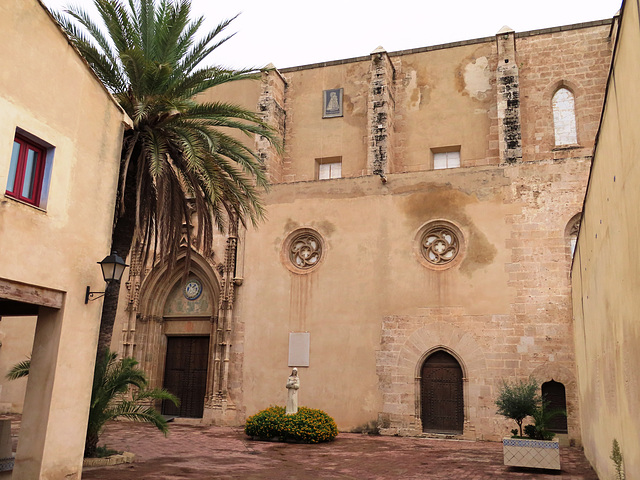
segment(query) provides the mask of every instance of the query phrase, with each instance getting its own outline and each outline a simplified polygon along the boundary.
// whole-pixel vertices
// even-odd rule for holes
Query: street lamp
[[[115,251],[112,254],[104,258],[101,262],[97,262],[101,267],[104,280],[108,284],[114,281],[120,281],[125,268],[128,266],[121,257],[119,257]],[[103,297],[106,292],[92,292],[90,286],[86,286],[85,304],[87,304],[89,300],[94,300]]]

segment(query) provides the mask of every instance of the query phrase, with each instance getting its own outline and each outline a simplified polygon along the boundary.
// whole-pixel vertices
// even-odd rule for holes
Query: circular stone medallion
[[[439,270],[449,268],[458,263],[461,259],[464,246],[462,233],[458,227],[448,221],[438,220],[425,225],[419,230],[417,238],[418,242],[417,249],[419,253],[418,258],[425,266]]]
[[[186,299],[190,300],[194,300],[198,299],[202,292],[202,287],[200,283],[197,279],[190,279],[186,284],[184,288],[184,295]]]
[[[319,233],[314,230],[308,228],[304,228],[296,231],[289,235],[283,246],[283,260],[286,267],[291,271],[295,273],[302,274],[311,272],[320,264],[323,259],[324,253],[324,247],[322,238]]]

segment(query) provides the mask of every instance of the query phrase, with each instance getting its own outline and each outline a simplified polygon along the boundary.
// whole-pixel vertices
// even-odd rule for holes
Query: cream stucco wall
[[[613,438],[618,440],[624,459],[626,478],[637,478],[640,471],[640,444],[638,412],[640,408],[640,377],[638,373],[640,362],[640,325],[638,321],[639,303],[640,256],[637,245],[640,228],[638,205],[640,201],[640,137],[638,130],[640,123],[640,93],[638,89],[640,37],[637,1],[625,1],[601,123],[572,272],[573,306],[575,321],[576,361],[578,369],[579,393],[585,453],[601,478],[614,478],[614,466],[610,458]]]
[[[125,116],[67,40],[41,4],[37,1],[10,0],[0,3],[0,41],[4,46],[1,54],[3,67],[0,77],[0,215],[0,276],[7,285],[13,285],[18,298],[32,286],[43,287],[62,303],[59,308],[40,308],[33,346],[32,362],[13,478],[80,478],[82,459],[101,306],[100,301],[83,304],[86,285],[101,291],[104,285],[97,262],[108,254],[121,142]],[[53,162],[46,208],[35,208],[4,195],[16,127],[53,146]]]

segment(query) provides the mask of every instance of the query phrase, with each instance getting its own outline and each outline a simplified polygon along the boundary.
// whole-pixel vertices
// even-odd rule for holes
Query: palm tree
[[[95,456],[100,433],[107,421],[122,417],[131,420],[151,423],[167,436],[168,426],[166,419],[150,404],[154,401],[159,400],[167,400],[179,405],[179,399],[164,389],[149,389],[147,379],[143,371],[137,367],[138,362],[132,358],[124,358],[118,361],[116,352],[107,351],[95,364],[94,374],[84,457],[91,457]],[[6,379],[13,380],[28,376],[30,368],[30,358],[13,366],[7,374]],[[129,387],[135,387],[132,392]]]
[[[95,456],[99,436],[106,422],[118,418],[125,418],[129,420],[147,422],[151,423],[166,435],[169,431],[166,419],[154,408],[149,403],[155,400],[168,400],[177,405],[179,401],[175,396],[163,389],[148,389],[146,376],[142,370],[137,367],[137,361],[132,358],[124,358],[118,361],[116,352],[107,351],[97,363],[95,368],[85,447],[85,457]],[[129,398],[125,396],[129,391],[131,386],[136,387]]]
[[[69,7],[61,14],[53,14],[73,43],[132,120],[134,126],[124,133],[111,249],[126,259],[132,249],[144,259],[159,252],[170,264],[174,264],[183,234],[187,235],[187,269],[190,247],[203,248],[205,254],[210,253],[214,225],[221,231],[251,222],[254,226],[265,215],[258,191],[268,187],[263,162],[251,149],[232,136],[231,131],[241,132],[249,136],[260,135],[277,145],[274,132],[254,113],[235,105],[223,102],[197,102],[193,97],[212,87],[230,82],[259,77],[260,73],[254,70],[234,70],[211,66],[200,66],[210,53],[230,38],[220,36],[233,19],[224,20],[214,30],[199,36],[204,17],[191,20],[191,0],[93,0],[103,26],[99,25],[79,7]],[[119,294],[119,282],[111,282],[104,298],[97,358],[109,349]],[[192,211],[195,215],[196,230],[192,234]]]

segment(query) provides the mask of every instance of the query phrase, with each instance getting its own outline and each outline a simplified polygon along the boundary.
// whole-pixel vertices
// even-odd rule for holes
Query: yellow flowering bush
[[[245,427],[245,432],[248,436],[266,439],[290,440],[305,443],[315,443],[331,441],[337,436],[338,432],[335,422],[330,416],[321,410],[304,407],[300,407],[297,413],[293,415],[285,415],[285,408],[277,406],[272,406],[248,418]]]
[[[264,439],[271,439],[283,436],[284,428],[285,407],[273,406],[263,410],[248,418],[245,425],[245,433],[249,436]]]

